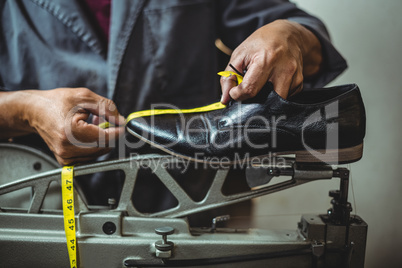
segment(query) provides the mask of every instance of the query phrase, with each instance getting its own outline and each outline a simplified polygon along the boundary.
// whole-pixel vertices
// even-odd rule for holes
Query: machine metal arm
[[[228,176],[230,167],[217,170],[213,181],[204,199],[198,202],[194,201],[167,171],[166,166],[160,163],[168,164],[178,159],[170,156],[152,155],[144,155],[125,159],[103,162],[75,167],[73,175],[78,176],[114,170],[122,170],[126,177],[116,211],[123,211],[132,216],[161,217],[175,218],[182,217],[207,210],[240,202],[286,189],[317,180],[326,180],[335,177],[341,177],[341,191],[333,195],[339,200],[331,212],[334,217],[342,217],[338,221],[344,222],[347,217],[345,213],[338,212],[347,201],[347,170],[340,168],[333,170],[329,165],[303,165],[296,163],[290,158],[278,165],[249,165],[246,172],[247,180],[252,188],[245,192],[227,195],[222,193],[222,187]],[[140,213],[134,206],[132,201],[135,185],[140,168],[150,168],[153,172],[178,201],[178,206],[167,210],[148,214]],[[51,182],[60,180],[61,168],[30,177],[8,184],[0,186],[0,195],[27,187],[32,187],[34,193],[28,213],[39,213],[46,193]],[[258,180],[264,172],[270,177],[288,176],[288,180],[271,185],[268,181]],[[78,210],[85,213],[89,210],[82,193],[78,190],[77,201]]]

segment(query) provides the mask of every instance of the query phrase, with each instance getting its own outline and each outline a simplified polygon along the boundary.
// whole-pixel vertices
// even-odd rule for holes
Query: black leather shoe
[[[265,98],[261,100],[262,93],[251,101],[230,103],[226,108],[208,112],[175,115],[169,114],[135,118],[128,122],[127,129],[131,134],[164,151],[176,156],[202,162],[236,162],[255,157],[263,158],[265,156],[271,157],[281,155],[296,154],[296,162],[323,162],[332,164],[353,162],[358,160],[362,157],[363,145],[363,139],[365,135],[365,110],[358,86],[354,84],[320,89],[305,89],[297,95],[287,100],[283,99],[272,90],[265,91]]]

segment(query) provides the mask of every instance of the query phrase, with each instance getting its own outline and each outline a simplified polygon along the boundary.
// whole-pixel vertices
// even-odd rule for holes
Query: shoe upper
[[[272,89],[268,89],[251,100],[244,102],[232,102],[224,109],[201,113],[181,114],[166,114],[132,119],[127,125],[128,131],[135,136],[170,153],[193,158],[206,157],[227,157],[232,159],[236,157],[265,155],[269,153],[290,152],[305,150],[321,150],[346,148],[362,144],[365,133],[365,111],[359,88],[354,84],[328,88],[314,89],[305,89],[297,95],[286,100],[282,98]]]

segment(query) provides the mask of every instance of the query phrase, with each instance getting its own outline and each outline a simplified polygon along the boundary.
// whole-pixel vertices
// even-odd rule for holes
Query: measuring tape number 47
[[[77,259],[77,252],[76,229],[75,219],[74,200],[73,173],[73,166],[65,166],[62,170],[62,176],[61,174],[62,184],[62,201],[64,222],[64,226],[69,257],[70,263],[71,268],[78,268]]]

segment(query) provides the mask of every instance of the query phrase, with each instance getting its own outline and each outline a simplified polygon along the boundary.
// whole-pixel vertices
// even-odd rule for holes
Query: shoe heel
[[[313,151],[299,151],[295,153],[296,158],[296,162],[311,163],[316,163],[339,164],[343,164],[355,162],[361,159],[363,152],[363,143],[356,146],[351,147],[347,148],[337,149],[319,150]]]

